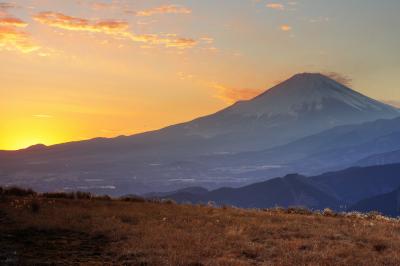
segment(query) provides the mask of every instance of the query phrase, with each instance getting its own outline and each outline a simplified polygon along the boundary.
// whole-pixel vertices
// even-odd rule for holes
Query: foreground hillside
[[[373,214],[363,217],[359,215],[337,215],[329,211],[319,214],[300,209],[247,210],[224,207],[177,205],[171,202],[160,203],[143,201],[139,199],[121,200],[112,200],[108,198],[90,198],[82,193],[69,198],[54,198],[64,196],[55,194],[44,196],[28,195],[22,196],[9,195],[0,197],[0,265],[30,265],[58,263],[100,265],[106,264],[119,265],[303,265],[400,265],[400,222]]]

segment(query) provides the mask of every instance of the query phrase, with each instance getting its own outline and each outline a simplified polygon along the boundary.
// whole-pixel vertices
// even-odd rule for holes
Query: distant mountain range
[[[312,175],[357,165],[367,165],[376,161],[367,159],[375,155],[400,150],[400,117],[400,113],[398,109],[369,98],[321,74],[302,73],[294,76],[251,100],[238,102],[231,106],[214,114],[158,130],[130,136],[123,136],[111,139],[99,138],[50,146],[37,145],[24,150],[0,152],[0,184],[29,186],[37,190],[88,190],[94,192],[116,195],[157,191],[169,191],[187,187],[198,186],[213,189],[224,186],[237,187],[293,172]]]
[[[183,190],[164,194],[161,198],[168,198],[173,199],[179,202],[202,203],[206,203],[212,201],[219,205],[225,204],[248,208],[268,208],[278,206],[284,207],[297,206],[307,207],[313,209],[323,209],[327,207],[338,210],[375,210],[384,212],[391,215],[385,207],[393,209],[393,206],[397,206],[399,198],[397,198],[398,192],[392,192],[394,188],[400,187],[400,163],[391,165],[366,167],[357,167],[335,172],[328,173],[312,177],[306,177],[296,174],[290,174],[282,178],[276,178],[266,181],[238,188],[222,188],[210,191],[203,190],[203,193],[192,193],[188,190]],[[384,193],[386,196],[379,196]]]
[[[265,208],[278,206],[282,207],[295,206],[306,206],[310,208],[319,209],[327,207],[336,208],[340,207],[340,200],[324,192],[312,183],[309,178],[295,174],[291,174],[281,178],[276,178],[266,181],[238,188],[221,188],[211,191],[198,194],[193,194],[184,190],[176,192],[172,194],[166,194],[161,198],[170,198],[182,203],[184,202],[197,203],[205,203],[212,201],[219,205],[223,204],[246,208]]]

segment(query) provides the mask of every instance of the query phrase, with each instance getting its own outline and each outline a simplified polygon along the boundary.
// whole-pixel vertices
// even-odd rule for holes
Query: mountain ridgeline
[[[218,205],[230,205],[247,208],[258,208],[291,207],[298,206],[321,210],[328,207],[337,210],[346,211],[350,210],[365,211],[380,211],[386,215],[395,216],[400,215],[400,164],[364,167],[356,167],[311,177],[307,177],[297,174],[290,174],[284,177],[271,179],[267,181],[256,183],[238,188],[221,188],[210,191],[206,191],[193,193],[188,189],[167,193],[161,196],[149,195],[149,197],[156,197],[172,199],[182,203],[207,203],[211,201]]]
[[[49,146],[38,145],[24,150],[0,152],[0,184],[28,186],[40,191],[67,190],[84,190],[115,195],[173,191],[186,187],[203,187],[212,190],[227,186],[235,188],[295,172],[305,175],[314,175],[358,165],[372,165],[380,161],[376,156],[400,150],[400,111],[395,108],[367,97],[321,74],[303,73],[294,76],[251,100],[238,102],[214,114],[154,131],[108,139],[102,138]],[[318,187],[310,186],[308,178],[289,178],[278,182],[282,192],[290,188],[292,199],[287,202],[301,202],[305,199],[325,195],[323,202],[330,205],[342,200]],[[291,189],[294,181],[301,185],[301,191]],[[253,206],[252,201],[245,206]],[[317,203],[310,206],[322,206]]]

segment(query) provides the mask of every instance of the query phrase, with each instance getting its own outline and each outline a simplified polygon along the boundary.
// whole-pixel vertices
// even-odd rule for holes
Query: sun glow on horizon
[[[31,119],[24,119],[17,121],[12,121],[6,124],[4,128],[1,133],[0,146],[2,150],[14,150],[23,149],[29,147],[33,145],[39,144],[50,145],[65,141],[65,137],[53,128],[44,122],[37,119],[29,120]]]
[[[24,149],[35,145],[42,144],[46,145],[47,147],[47,144],[45,144],[41,141],[39,141],[35,139],[18,139],[16,140],[11,140],[11,142],[7,143],[2,145],[2,150],[11,151]]]

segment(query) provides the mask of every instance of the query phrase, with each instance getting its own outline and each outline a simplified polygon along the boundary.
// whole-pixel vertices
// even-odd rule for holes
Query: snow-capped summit
[[[237,103],[234,107],[230,108],[230,112],[260,116],[265,115],[269,116],[280,115],[289,115],[296,116],[303,112],[308,112],[312,111],[319,112],[330,111],[326,109],[332,108],[336,109],[339,108],[352,109],[356,112],[365,113],[375,112],[382,113],[383,116],[389,115],[397,115],[398,112],[395,108],[372,99],[357,92],[319,73],[304,73],[297,74],[280,84],[268,90],[250,101],[245,101]],[[358,121],[360,122],[370,119],[366,118]]]

